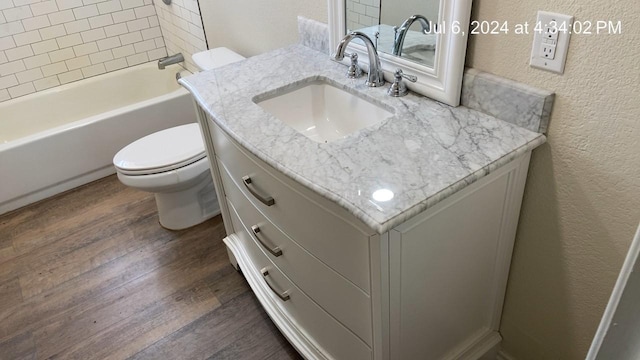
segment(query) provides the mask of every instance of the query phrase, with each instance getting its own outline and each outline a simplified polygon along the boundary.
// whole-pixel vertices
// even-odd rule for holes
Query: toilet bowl
[[[220,209],[214,187],[202,137],[198,123],[193,123],[163,130],[143,137],[126,146],[115,155],[113,161],[119,179],[123,184],[139,190],[154,193],[157,206],[160,224],[164,227],[173,230],[184,229],[198,224],[220,213]],[[208,70],[244,59],[243,57],[226,48],[217,48],[193,55],[193,60],[201,70]]]

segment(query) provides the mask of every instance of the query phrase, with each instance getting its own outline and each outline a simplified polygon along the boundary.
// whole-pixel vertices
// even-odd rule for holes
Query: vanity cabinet
[[[259,159],[225,133],[203,110],[199,108],[199,117],[227,232],[226,242],[231,263],[242,271],[253,291],[276,325],[304,357],[314,359],[479,359],[491,352],[501,340],[498,330],[507,278],[530,152],[495,170],[432,207],[384,233],[378,233],[341,207],[295,181]]]

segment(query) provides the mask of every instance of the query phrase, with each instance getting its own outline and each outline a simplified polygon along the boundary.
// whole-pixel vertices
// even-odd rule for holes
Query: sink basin
[[[268,98],[254,100],[255,103],[271,114],[310,139],[320,143],[328,143],[345,137],[361,129],[379,123],[393,115],[394,114],[382,107],[334,86],[326,81],[316,80],[304,84],[297,88],[291,89]]]

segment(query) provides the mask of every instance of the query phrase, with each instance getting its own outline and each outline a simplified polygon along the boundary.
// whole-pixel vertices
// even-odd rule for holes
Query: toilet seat
[[[170,191],[174,192],[183,190],[193,185],[193,181],[197,182],[200,177],[206,177],[209,173],[209,163],[206,157],[193,163],[183,167],[167,171],[144,175],[131,175],[125,174],[119,171],[117,173],[118,177],[123,184],[135,188],[155,193],[159,192]]]
[[[198,123],[192,123],[163,130],[146,136],[131,143],[118,152],[114,157],[113,162],[118,172],[123,175],[136,176],[157,174],[176,170],[205,159],[206,155]]]

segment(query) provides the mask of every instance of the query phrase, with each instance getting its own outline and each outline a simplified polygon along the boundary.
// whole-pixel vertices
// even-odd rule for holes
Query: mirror
[[[397,56],[416,62],[433,69],[435,57],[437,25],[439,21],[439,6],[440,0],[404,0],[400,1],[384,0],[372,0],[367,3],[362,3],[357,0],[346,0],[346,33],[353,31],[363,32],[373,39],[377,37],[377,51]],[[359,39],[354,41],[364,45]]]
[[[413,91],[453,106],[459,105],[460,95],[472,0],[329,0],[330,47],[333,53],[342,38],[350,31],[360,31],[368,35],[377,45],[378,52],[385,75],[385,80],[392,81],[395,70],[399,68],[405,73],[417,76],[419,80],[415,83],[406,82],[407,87]],[[366,49],[361,42],[352,41],[349,45],[349,51],[359,54],[358,62],[368,69]],[[348,64],[350,60],[346,58],[343,63]]]

